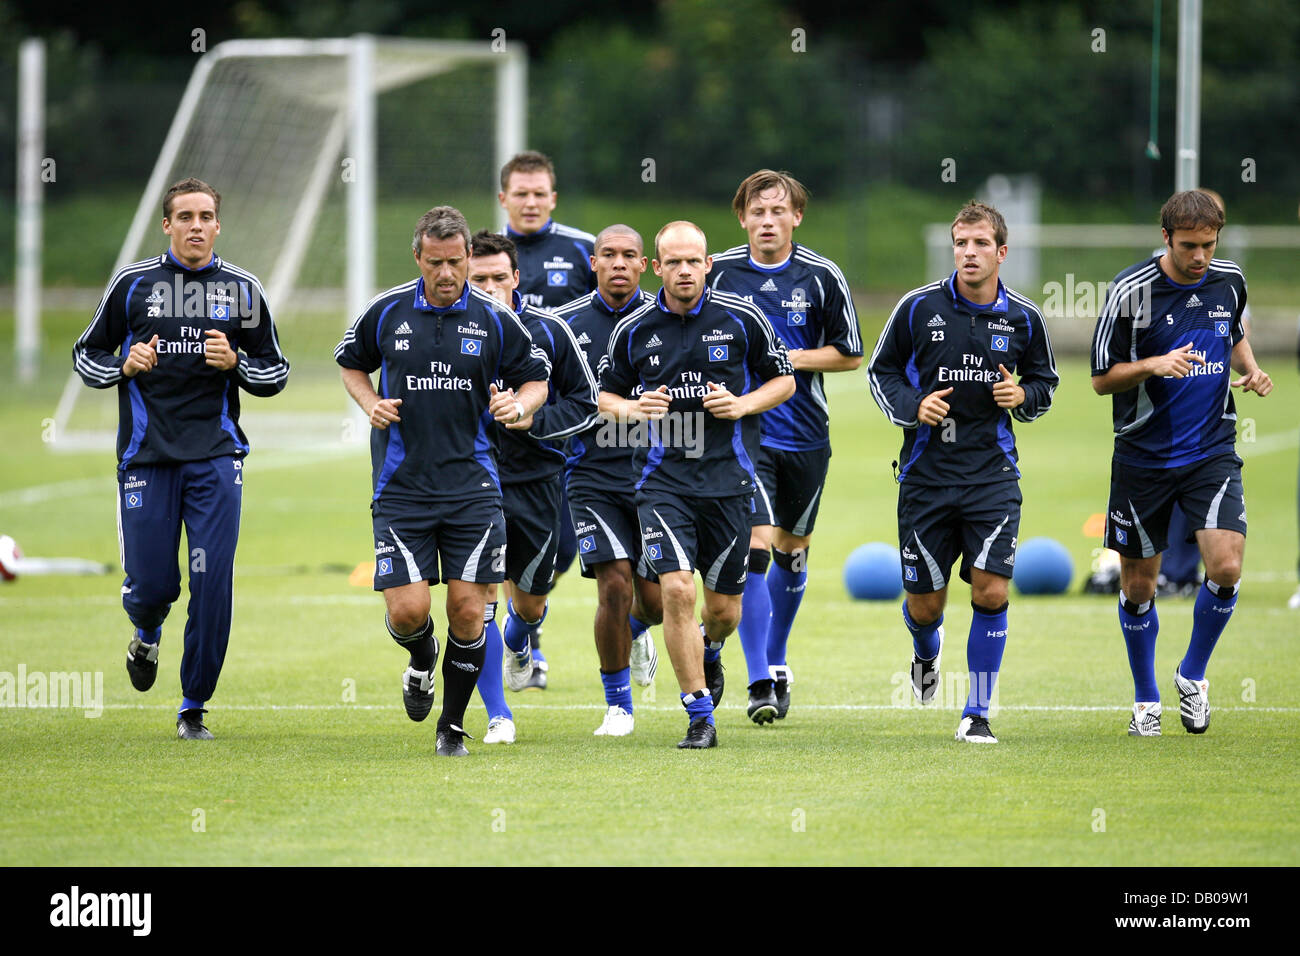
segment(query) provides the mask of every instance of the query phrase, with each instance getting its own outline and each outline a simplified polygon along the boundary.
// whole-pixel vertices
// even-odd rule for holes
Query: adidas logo
[[[413,333],[413,331],[407,322],[403,322],[394,332],[395,335],[408,335]]]
[[[1194,293],[1187,302],[1185,308],[1197,308],[1202,307],[1202,302]]]
[[[579,335],[576,341],[579,345],[586,345],[591,344],[591,340],[585,331]]]
[[[936,314],[928,321],[927,325],[932,328],[945,326],[946,324],[942,317]]]
[[[762,286],[760,286],[760,292],[777,292],[777,287],[772,278],[768,278]]]
[[[662,342],[658,336],[655,333],[645,346],[647,348],[653,348],[662,346]]]

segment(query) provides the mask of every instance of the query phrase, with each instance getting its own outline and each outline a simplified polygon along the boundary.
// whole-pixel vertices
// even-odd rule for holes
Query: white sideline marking
[[[74,479],[0,492],[0,508],[18,507],[54,500],[104,494],[117,484],[111,472],[101,477]],[[259,456],[254,459],[254,474],[262,472],[313,464],[339,457],[346,453],[345,448],[300,453],[290,453]]]
[[[402,711],[404,706],[396,705],[339,704],[288,704],[217,705],[213,711],[329,711],[333,710]],[[1000,712],[1131,712],[1131,705],[1007,705],[996,708]],[[798,711],[919,711],[927,709],[918,705],[868,704],[825,705],[799,704]],[[585,704],[550,705],[518,704],[512,706],[512,710],[559,711],[587,711],[597,715],[605,710],[605,705]],[[1252,707],[1215,705],[1214,712],[1300,713],[1300,707]],[[165,704],[104,704],[104,710],[175,710],[175,705]],[[647,705],[634,702],[636,711],[683,713],[680,705]],[[741,705],[730,704],[720,710],[737,711],[746,708]]]
[[[109,476],[68,480],[13,490],[0,493],[0,508],[9,508],[41,503],[46,501],[105,493],[117,483]]]
[[[236,591],[235,605],[276,605],[323,606],[354,605],[372,607],[377,606],[378,594],[366,586],[364,591],[357,587],[354,593],[315,595],[248,595]],[[1083,600],[1059,600],[1051,604],[1050,611],[1054,618],[1074,616],[1094,617],[1100,614],[1113,614],[1114,595],[1099,595]],[[1300,617],[1294,610],[1283,605],[1275,606],[1257,599],[1237,607],[1237,614]],[[44,596],[0,597],[0,607],[36,607],[54,604],[65,605],[68,600],[66,596]],[[565,608],[596,608],[595,590],[589,594],[572,592],[548,596],[553,606]],[[288,577],[324,576],[325,572],[286,573],[281,566],[238,565],[235,577],[264,576],[269,572]],[[1245,583],[1289,581],[1294,579],[1294,572],[1268,572],[1245,573]],[[76,599],[78,605],[120,605],[120,597],[113,595],[87,595]],[[1182,612],[1189,614],[1193,611],[1193,603],[1189,598],[1182,604],[1166,597],[1160,604],[1163,613]],[[1048,604],[1035,602],[1035,611],[1048,608]],[[1013,617],[1012,634],[1019,632]],[[333,577],[342,577],[339,572],[330,572]],[[832,605],[837,601],[822,599],[826,603]]]
[[[285,604],[294,605],[319,606],[357,605],[371,608],[383,606],[382,598],[366,584],[364,592],[361,588],[354,589],[359,593],[328,595],[292,595],[286,599],[276,595],[243,595],[236,591],[235,606],[280,606]],[[51,605],[67,605],[67,596],[21,597],[0,597],[0,607],[43,607]],[[571,594],[551,597],[552,606],[565,608],[588,607],[593,608],[597,605],[594,593],[590,596]],[[104,595],[86,595],[76,599],[77,606],[120,606],[121,598],[116,594]],[[254,573],[255,567],[244,568],[236,567],[236,578]],[[305,575],[292,575],[299,578]]]
[[[1300,442],[1300,437],[1295,430],[1286,432],[1272,433],[1259,437],[1253,442],[1237,441],[1237,453],[1243,458],[1263,455],[1296,447]]]

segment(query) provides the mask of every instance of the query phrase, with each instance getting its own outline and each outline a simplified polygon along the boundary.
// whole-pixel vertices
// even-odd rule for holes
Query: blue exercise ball
[[[903,590],[899,551],[891,545],[880,542],[872,542],[857,547],[848,557],[844,566],[844,583],[850,595],[856,600],[892,600],[897,598]]]
[[[1037,537],[1021,542],[1017,549],[1013,574],[1013,580],[1019,592],[1026,595],[1061,594],[1068,590],[1073,576],[1073,561],[1067,548],[1056,540],[1046,537]]]

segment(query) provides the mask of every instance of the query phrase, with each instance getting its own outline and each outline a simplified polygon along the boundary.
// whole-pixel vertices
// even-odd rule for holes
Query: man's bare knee
[[[633,586],[630,565],[622,560],[600,564],[596,569],[597,594],[599,606],[609,608],[614,614],[625,615],[631,610],[633,601]]]
[[[707,627],[711,632],[714,628],[710,625],[716,625],[718,629],[728,632],[733,631],[737,626],[741,616],[741,602],[735,596],[706,593],[706,597],[703,616]]]
[[[449,582],[446,603],[446,611],[449,630],[459,639],[463,641],[471,640],[479,635],[484,625],[483,619],[487,587],[461,582]]]
[[[1008,596],[1009,592],[1007,579],[996,577],[991,581],[986,581],[978,585],[972,585],[972,601],[981,608],[994,609],[999,608],[1008,603]]]
[[[1131,559],[1121,556],[1121,567],[1120,580],[1122,593],[1127,599],[1136,604],[1143,604],[1153,599],[1155,595],[1160,564],[1158,556],[1151,559]]]
[[[1242,571],[1242,562],[1240,558],[1229,558],[1220,560],[1211,565],[1206,566],[1206,576],[1216,584],[1222,587],[1232,588],[1239,582]]]
[[[775,532],[773,542],[777,549],[791,555],[798,550],[808,550],[811,540],[811,535],[795,535],[779,527]]]
[[[908,612],[914,623],[920,626],[924,626],[934,623],[942,615],[945,605],[946,591],[942,590],[925,594],[907,593],[906,598]]]
[[[391,628],[399,634],[406,635],[415,634],[424,627],[429,617],[430,605],[429,591],[427,587],[390,589],[384,592],[388,621]]]
[[[663,619],[663,607],[661,590],[658,583],[642,579],[638,579],[634,584],[634,596],[632,612],[642,622],[653,625],[661,624]]]
[[[665,607],[680,607],[688,605],[694,607],[696,594],[694,580],[690,575],[680,574],[661,575],[660,582],[663,603]]]
[[[516,590],[512,599],[512,605],[518,615],[526,621],[535,621],[540,620],[545,612],[547,601],[547,596],[529,594]]]

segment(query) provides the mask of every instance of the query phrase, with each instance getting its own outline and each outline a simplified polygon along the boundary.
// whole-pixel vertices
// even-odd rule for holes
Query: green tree
[[[715,195],[732,190],[741,177],[764,165],[787,167],[815,188],[837,184],[847,141],[846,129],[855,93],[838,83],[842,51],[833,37],[793,34],[799,24],[771,0],[740,0],[725,5],[706,0],[670,0],[661,5],[659,27],[650,38],[623,28],[574,27],[555,41],[546,60],[534,73],[533,141],[575,171],[587,188],[619,189],[641,180],[646,159],[654,159],[656,181],[686,195]]]

